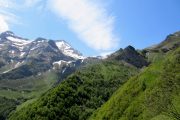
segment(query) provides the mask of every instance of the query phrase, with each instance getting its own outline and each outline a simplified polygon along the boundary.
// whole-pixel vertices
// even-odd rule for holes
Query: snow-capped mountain
[[[65,55],[70,56],[76,59],[84,59],[84,58],[81,53],[70,46],[66,41],[62,40],[57,40],[56,42],[55,40],[57,47],[58,45],[58,47]]]
[[[21,52],[21,56],[25,55],[24,50],[26,50],[27,46],[29,47],[31,51],[39,48],[43,46],[43,44],[47,43],[53,40],[49,40],[44,38],[38,38],[35,40],[30,40],[16,36],[13,32],[9,31],[8,31],[6,32],[5,32],[1,34],[0,35],[0,47],[1,45],[0,49],[2,49],[3,45],[8,45],[17,49],[17,51]],[[81,53],[76,50],[65,41],[63,40],[54,40],[55,43],[59,50],[65,55],[71,57],[75,59],[84,59],[84,58]],[[57,49],[56,46],[55,48]],[[13,53],[15,52],[14,50]]]
[[[83,60],[84,58],[81,53],[80,53],[67,43],[66,41],[62,40],[50,40],[43,38],[38,38],[34,40],[30,40],[17,36],[12,32],[10,31],[6,31],[8,32],[1,33],[0,36],[0,74],[7,74],[7,73],[15,71],[20,68],[21,69],[26,70],[26,73],[21,73],[19,74],[24,74],[33,75],[43,71],[46,71],[54,68],[54,64],[59,61],[66,61],[68,64],[75,61],[79,60]]]

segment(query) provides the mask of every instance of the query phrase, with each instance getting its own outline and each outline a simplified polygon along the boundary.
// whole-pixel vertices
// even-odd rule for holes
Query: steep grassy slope
[[[110,99],[90,117],[90,120],[175,120],[173,119],[180,120],[180,47],[176,51],[172,52],[158,60],[147,68],[140,74],[132,78],[116,91]]]
[[[35,120],[33,119],[44,120],[48,119],[59,120],[82,120],[86,119],[99,107],[106,102],[115,90],[123,84],[124,84],[129,77],[137,73],[138,70],[135,68],[120,62],[114,61],[104,61],[99,63],[85,67],[77,71],[66,79],[60,85],[53,89],[29,106],[25,107],[11,115],[9,119],[12,120]]]
[[[166,39],[167,40],[165,40],[156,46],[152,48],[149,49],[159,50],[166,51],[179,47],[177,46],[180,46],[180,41],[179,43],[180,39],[180,32],[176,32],[176,33],[168,35]]]
[[[145,49],[142,52],[142,54],[147,57],[147,59],[151,62],[155,62],[157,60],[161,59],[162,57],[163,56],[169,51],[177,48],[180,47],[180,32],[176,32],[176,33],[168,35],[165,40],[161,42],[161,43]]]

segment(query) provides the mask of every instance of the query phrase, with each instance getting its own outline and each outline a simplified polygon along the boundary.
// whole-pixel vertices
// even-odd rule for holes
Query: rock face
[[[125,49],[121,49],[109,56],[108,59],[114,59],[119,61],[122,60],[138,68],[140,68],[144,66],[147,66],[148,64],[148,63],[144,57],[135,50],[136,49],[131,46],[126,47]]]
[[[9,31],[5,32],[0,34],[0,79],[16,79],[24,77],[38,74],[39,72],[43,72],[53,68],[53,63],[62,60],[68,62],[72,61],[83,60],[84,58],[81,53],[80,53],[69,45],[66,41],[62,40],[50,40],[43,38],[38,38],[34,40],[30,40],[16,36],[13,32]],[[10,74],[17,74],[14,76]]]

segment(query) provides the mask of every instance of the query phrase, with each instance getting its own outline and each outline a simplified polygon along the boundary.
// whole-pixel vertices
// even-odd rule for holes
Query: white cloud
[[[8,13],[7,13],[3,10],[6,9],[10,7],[11,6],[11,2],[8,0],[4,1],[6,0],[0,0],[0,33],[5,31],[9,30],[8,17]]]
[[[18,17],[11,12],[9,11],[12,10],[16,9],[17,5],[15,4],[15,0],[0,0],[0,33],[5,31],[9,30],[10,23],[11,24],[19,24],[19,23],[17,19]]]
[[[9,27],[7,21],[6,21],[4,16],[0,15],[0,25],[1,23],[0,28],[0,33],[5,31],[9,30]]]
[[[20,1],[14,0],[0,0],[0,33],[6,31],[10,29],[10,25],[17,24],[19,25],[22,24],[18,19],[19,19],[19,17],[15,15],[12,11],[14,10],[18,11],[26,9],[29,9],[30,7],[34,7],[39,4],[42,0],[18,0]]]
[[[49,0],[50,8],[59,15],[59,16],[68,21],[69,22],[67,22],[70,28],[78,35],[80,39],[84,41],[88,46],[97,50],[108,50],[115,47],[117,42],[117,40],[113,33],[114,21],[114,17],[110,15],[108,15],[108,12],[101,5],[96,2],[92,0],[70,0],[72,1],[64,0]]]
[[[0,8],[9,8],[12,4],[9,0],[0,0]]]
[[[100,53],[100,57],[101,55],[104,59],[108,57],[108,55],[112,54],[114,51],[110,51],[106,52]]]

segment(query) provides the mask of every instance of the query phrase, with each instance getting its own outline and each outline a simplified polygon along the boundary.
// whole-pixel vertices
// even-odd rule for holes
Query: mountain
[[[133,77],[126,82],[123,86],[118,89],[106,103],[96,110],[93,114],[89,119],[90,120],[121,120],[179,120],[180,118],[180,89],[180,78],[179,74],[180,68],[180,32],[175,33],[167,36],[166,39],[159,44],[144,49],[139,52],[146,57],[151,64],[146,68],[139,74]]]
[[[135,67],[124,63],[120,61],[116,61],[103,60],[103,61],[85,66],[75,72],[53,89],[49,91],[32,104],[28,105],[15,113],[9,118],[13,120],[19,119],[23,120],[32,119],[56,119],[61,120],[65,119],[72,120],[84,120],[88,118],[95,110],[107,101],[112,94],[117,88],[121,86],[132,76],[138,73],[139,70]]]
[[[49,40],[42,38],[38,38],[35,40],[31,41],[17,36],[13,33],[9,31],[5,32],[0,34],[0,71],[4,74],[0,76],[1,79],[16,79],[29,76],[38,74],[39,72],[43,72],[48,70],[52,68],[53,67],[53,63],[61,60],[69,62],[71,61],[75,61],[79,59],[84,59],[84,57],[76,50],[72,48],[69,44],[62,40],[63,41],[57,40],[58,41]],[[19,70],[19,68],[21,69],[25,69],[26,73],[18,73],[21,75],[12,77],[14,78],[9,77],[9,73],[13,73]]]
[[[161,59],[167,52],[179,47],[180,47],[180,32],[176,32],[174,33],[169,35],[165,38],[166,39],[159,44],[155,45],[154,45],[144,49],[141,51],[142,55],[146,57],[149,62],[154,62],[159,59]]]
[[[180,78],[179,74],[180,68],[180,48],[177,48],[164,56],[164,58],[160,59],[152,64],[142,72],[138,75],[133,77],[126,83],[116,91],[110,99],[102,106],[98,109],[93,114],[90,118],[90,120],[179,120],[180,118]]]
[[[56,119],[83,120],[88,119],[99,120],[103,119],[140,120],[168,120],[179,119],[180,114],[179,113],[180,109],[179,104],[180,99],[179,94],[180,90],[179,75],[180,68],[179,67],[180,50],[179,46],[180,40],[179,32],[170,35],[162,42],[158,45],[141,50],[137,50],[131,46],[121,49],[110,55],[105,59],[101,59],[98,57],[89,57],[85,58],[64,41],[47,40],[43,38],[39,38],[34,41],[44,41],[42,42],[38,42],[34,45],[36,49],[30,57],[25,57],[25,64],[9,71],[1,74],[0,87],[0,109],[0,119],[20,120],[33,119]],[[1,57],[2,61],[0,65],[7,69],[7,65],[5,59],[9,58],[19,62],[19,57],[14,58],[8,53]],[[25,47],[32,43],[25,39],[26,42],[21,43],[21,45],[26,43],[28,41]],[[15,36],[12,32],[7,32],[8,35]],[[7,39],[2,39],[3,46],[5,46],[3,42]],[[33,75],[23,75],[30,73]],[[23,39],[19,37],[18,39]]]
[[[119,50],[111,55],[106,59],[100,60],[97,58],[93,58],[83,59],[88,63],[91,61],[97,61],[86,65],[82,67],[62,82],[54,89],[50,90],[48,93],[38,100],[38,104],[27,106],[27,111],[24,109],[21,110],[22,114],[18,115],[14,114],[11,118],[16,119],[35,119],[38,117],[40,119],[51,119],[47,116],[51,116],[51,118],[56,119],[64,118],[65,119],[72,119],[76,120],[81,119],[86,119],[99,107],[109,99],[113,92],[117,90],[118,87],[123,85],[130,77],[138,73],[139,69],[144,66],[148,66],[148,63],[144,57],[135,50],[132,46],[128,46],[127,48]],[[66,68],[63,64],[67,65],[66,61],[60,61],[54,64],[61,64],[56,68],[64,68],[63,71],[59,73],[61,77],[65,71],[69,71],[67,66]],[[32,115],[32,113],[35,114],[39,111],[43,114],[36,117],[30,118],[28,117]],[[60,98],[59,95],[65,96]],[[49,101],[53,101],[50,104]],[[27,112],[22,112],[22,111],[26,111]],[[55,107],[58,106],[58,108]],[[134,57],[134,62],[133,60]]]
[[[57,46],[63,53],[64,54],[67,56],[69,56],[75,59],[84,59],[84,58],[81,53],[70,46],[66,41],[62,40],[56,40],[55,42]]]
[[[148,63],[144,56],[143,56],[135,50],[135,48],[131,46],[129,46],[124,49],[122,49],[122,48],[109,56],[108,55],[108,59],[112,59],[125,61],[126,62],[138,68],[142,68],[144,66],[148,66]]]
[[[34,40],[29,40],[15,35],[12,31],[8,31],[0,34],[0,101],[7,101],[0,105],[0,119],[4,119],[8,114],[18,106],[19,106],[23,103],[25,104],[30,102],[37,98],[45,92],[50,89],[54,86],[59,83],[70,74],[76,70],[80,66],[86,64],[87,59],[86,61],[80,52],[74,49],[68,43],[63,40],[50,40],[43,38],[38,38]]]
[[[165,40],[160,43],[161,44],[155,45],[150,47],[145,49],[145,50],[154,51],[159,51],[157,50],[161,51],[160,50],[164,52],[169,52],[167,51],[171,50],[175,48],[178,48],[180,45],[179,41],[180,39],[180,31],[178,32],[176,32],[173,34],[168,35]]]

